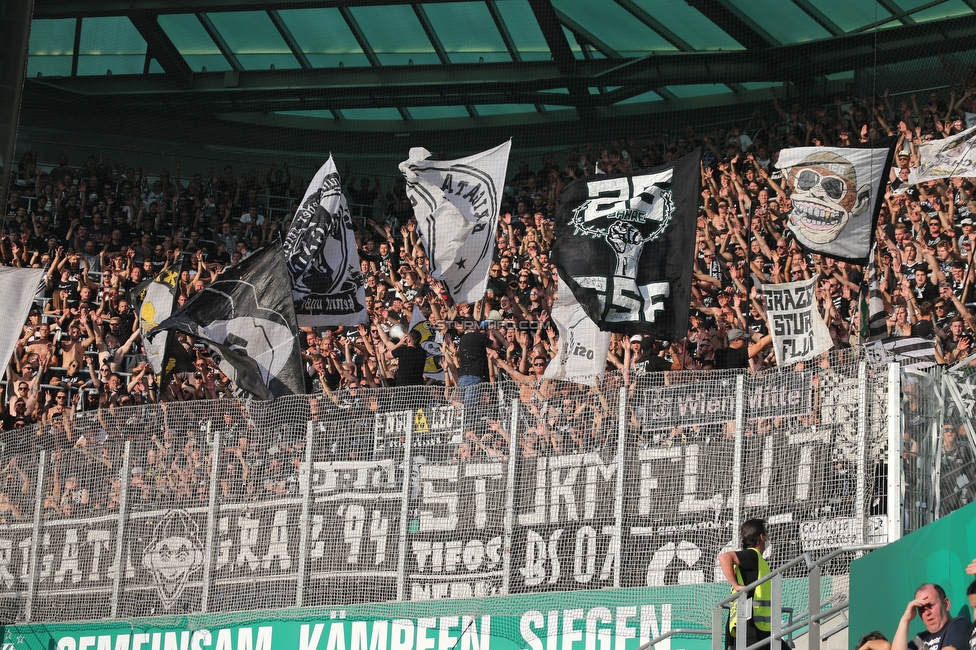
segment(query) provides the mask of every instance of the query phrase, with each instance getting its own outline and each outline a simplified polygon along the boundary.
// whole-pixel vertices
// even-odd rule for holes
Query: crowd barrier
[[[722,582],[715,556],[737,544],[734,532],[747,517],[762,516],[770,522],[773,564],[806,551],[884,540],[897,533],[898,517],[889,517],[889,456],[891,390],[897,391],[898,374],[849,355],[818,366],[760,373],[660,373],[635,377],[628,387],[619,374],[602,375],[591,382],[486,383],[469,390],[426,387],[349,391],[323,396],[296,396],[271,402],[222,400],[76,413],[68,420],[22,429],[3,449],[0,543],[0,610],[5,621],[55,621],[439,599]],[[676,617],[707,622],[708,603],[687,602]]]

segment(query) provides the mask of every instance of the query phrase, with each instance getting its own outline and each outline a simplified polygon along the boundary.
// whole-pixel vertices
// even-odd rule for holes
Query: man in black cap
[[[738,328],[727,331],[728,347],[715,350],[715,369],[737,369],[748,368],[750,359],[760,353],[772,340],[771,335],[765,335],[756,342],[752,342],[752,335],[746,331]]]

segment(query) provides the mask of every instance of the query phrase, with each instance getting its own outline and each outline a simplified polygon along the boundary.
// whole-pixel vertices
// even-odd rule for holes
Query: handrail
[[[743,587],[742,590],[734,592],[718,603],[717,607],[728,604],[737,599],[740,593],[750,591],[762,584],[783,573],[787,570],[798,564],[802,561],[806,562],[808,569],[813,568],[814,564],[809,552],[804,553],[753,582]]]
[[[720,633],[724,617],[721,609],[728,608],[731,602],[739,598],[745,599],[745,594],[767,581],[774,581],[773,590],[773,618],[785,611],[780,597],[782,576],[784,572],[804,562],[809,572],[807,577],[811,595],[807,610],[796,615],[799,620],[782,629],[774,620],[770,636],[746,648],[744,636],[738,640],[737,650],[755,650],[759,648],[769,646],[772,640],[780,640],[803,628],[816,627],[817,640],[810,648],[819,648],[820,639],[819,624],[840,615],[849,608],[849,600],[844,600],[824,611],[819,611],[822,606],[829,603],[820,600],[820,568],[829,561],[844,553],[875,550],[887,545],[883,543],[866,543],[837,548],[814,560],[810,552],[805,552],[757,580],[745,586],[742,590],[732,593],[717,603],[713,609],[713,624],[709,632],[713,640],[713,647],[721,647],[716,642],[716,635]],[[659,643],[678,634],[704,635],[706,631],[695,628],[678,628],[662,634],[639,646],[636,650],[647,650]],[[815,578],[817,585],[811,584]]]

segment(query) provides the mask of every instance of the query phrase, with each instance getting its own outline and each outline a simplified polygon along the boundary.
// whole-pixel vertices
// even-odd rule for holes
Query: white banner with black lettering
[[[812,358],[830,349],[832,345],[829,331],[817,308],[816,291],[817,277],[810,279],[791,283],[763,285],[762,291],[765,302],[770,333],[772,334],[777,364],[782,366]]]
[[[593,385],[597,376],[604,371],[612,333],[601,331],[599,327],[587,314],[561,276],[558,280],[558,295],[552,310],[551,316],[559,331],[559,345],[557,353],[547,367],[545,373],[545,378],[560,379],[575,377],[586,378],[585,383]]]
[[[418,224],[418,232],[429,258],[431,275],[443,282],[456,302],[475,302],[484,296],[495,245],[495,233],[511,145],[509,141],[490,150],[460,159],[445,161],[430,160],[430,152],[420,147],[411,148],[408,159],[398,166],[406,179],[406,191],[413,205]]]
[[[912,170],[906,185],[913,185],[931,180],[954,177],[976,177],[976,126],[949,137],[927,142],[919,145],[919,167]]]

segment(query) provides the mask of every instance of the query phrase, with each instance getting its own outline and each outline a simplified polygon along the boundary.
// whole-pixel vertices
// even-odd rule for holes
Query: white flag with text
[[[784,366],[815,357],[833,346],[829,331],[818,310],[816,296],[816,276],[812,279],[780,284],[763,284],[762,293],[766,306],[769,329],[772,336],[778,366]]]
[[[546,369],[544,377],[555,379],[577,378],[582,379],[589,377],[591,386],[596,376],[604,371],[612,333],[601,331],[599,327],[587,314],[563,279],[559,276],[558,293],[551,315],[559,333],[559,343],[558,350]]]
[[[511,140],[493,149],[467,157],[448,161],[429,160],[430,152],[423,148],[411,148],[408,159],[398,166],[406,179],[406,191],[413,205],[418,224],[418,233],[429,258],[431,275],[445,284],[455,302],[475,302],[484,296],[490,266],[495,248],[495,235],[511,145]]]

